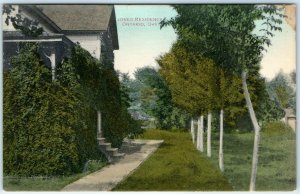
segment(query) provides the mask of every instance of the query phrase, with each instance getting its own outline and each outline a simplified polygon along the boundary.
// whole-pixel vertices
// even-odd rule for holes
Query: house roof
[[[63,31],[74,31],[72,30],[81,31],[79,30],[86,31],[104,31],[108,29],[109,24],[113,9],[113,5],[36,5],[37,8],[41,10],[41,12],[45,15],[51,20]]]

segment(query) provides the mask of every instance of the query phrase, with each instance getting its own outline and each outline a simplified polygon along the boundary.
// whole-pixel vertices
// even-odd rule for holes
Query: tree
[[[129,75],[127,74],[123,74],[125,73],[116,72],[119,74],[120,84],[120,88],[121,102],[123,107],[128,108],[130,107],[130,103],[132,102],[132,98],[131,100],[130,95],[131,90],[129,84],[130,86],[130,80],[131,82]]]
[[[291,86],[293,89],[293,101],[292,99],[291,105],[295,114],[296,114],[296,70],[293,70],[290,74],[290,75],[292,82]]]
[[[157,127],[160,128],[165,129],[169,127],[166,122],[166,118],[171,114],[172,110],[171,94],[166,84],[159,74],[158,71],[153,68],[149,67],[145,67],[137,70],[135,74],[136,79],[143,83],[144,88],[141,88],[141,105],[143,110],[148,114],[152,116],[156,119],[157,123]]]
[[[215,101],[217,85],[217,79],[214,78],[217,74],[217,69],[212,60],[207,59],[196,55],[192,55],[178,42],[173,45],[173,46],[170,52],[156,60],[160,66],[160,72],[167,82],[171,90],[174,103],[196,115],[200,115],[198,126],[200,135],[197,147],[200,151],[203,151],[203,123],[201,123],[204,113],[208,113],[207,146],[207,154],[209,158],[211,155],[211,113],[216,107]]]
[[[122,84],[129,90],[130,105],[129,109],[133,112],[141,116],[145,116],[155,118],[156,122],[156,128],[167,129],[173,128],[180,129],[184,128],[187,124],[187,119],[188,117],[181,108],[175,106],[171,99],[172,99],[170,90],[164,79],[162,77],[157,70],[151,67],[144,67],[136,70],[134,76],[135,74],[135,79],[121,79]]]
[[[226,108],[226,112],[230,113],[237,103],[240,103],[242,99],[242,94],[239,89],[242,83],[240,78],[228,72],[225,73],[222,69],[218,68],[211,60],[206,60],[202,57],[192,55],[179,43],[173,45],[171,51],[158,59],[158,62],[161,68],[160,71],[162,75],[166,78],[172,93],[173,101],[179,105],[182,106],[190,111],[195,113],[200,112],[200,115],[198,121],[198,131],[197,148],[201,151],[203,151],[203,117],[201,114],[215,110],[220,109],[220,168],[223,169],[223,150],[222,146],[223,122],[223,114],[225,106]],[[210,121],[208,121],[208,157],[211,153],[210,148],[210,136],[211,130]],[[197,104],[193,102],[198,102]],[[209,120],[211,120],[209,115]]]
[[[219,90],[218,88],[219,93],[217,101],[220,111],[220,134],[219,155],[219,166],[221,171],[223,172],[224,170],[223,146],[223,140],[224,126],[223,122],[224,116],[224,110],[226,107],[230,107],[226,110],[230,111],[233,106],[237,103],[241,103],[243,95],[240,89],[242,83],[241,79],[237,76],[229,72],[225,72],[221,69],[218,75],[219,75]]]
[[[293,100],[295,93],[292,87],[292,82],[294,81],[290,80],[290,79],[289,75],[285,74],[281,71],[271,80],[271,81],[267,83],[268,91],[272,99],[274,99],[278,102],[280,106],[283,110],[288,108],[292,108],[293,106]]]
[[[250,190],[255,190],[255,184],[258,159],[258,148],[260,136],[260,130],[250,97],[246,80],[248,71],[255,65],[259,63],[262,52],[265,50],[264,45],[270,45],[269,36],[273,36],[270,30],[282,30],[278,25],[283,21],[279,18],[283,16],[274,5],[200,5],[191,7],[187,5],[175,5],[174,8],[178,14],[175,18],[162,21],[162,26],[171,24],[179,36],[179,39],[184,41],[189,48],[191,52],[196,52],[204,56],[212,59],[221,67],[241,75],[243,83],[243,89],[246,102],[252,123],[254,127],[255,133],[252,169],[250,185]],[[263,19],[263,26],[257,30],[264,32],[264,35],[257,35],[252,32],[256,29],[255,21]]]
[[[296,84],[296,70],[293,70],[290,74],[291,80],[292,78],[292,83],[295,84]]]
[[[271,100],[277,105],[280,109],[285,111],[290,108],[292,108],[295,112],[296,108],[296,93],[294,87],[294,82],[293,73],[289,74],[291,75],[285,74],[281,71],[272,79],[272,80],[266,83],[267,85],[267,90]]]

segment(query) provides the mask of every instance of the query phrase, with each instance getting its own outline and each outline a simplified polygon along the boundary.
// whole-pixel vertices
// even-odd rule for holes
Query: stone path
[[[164,140],[133,140],[131,146],[127,146],[121,149],[120,151],[125,153],[125,156],[117,162],[105,167],[98,171],[88,175],[64,187],[62,191],[110,191],[114,187],[121,181],[128,176],[152,154],[161,144]]]

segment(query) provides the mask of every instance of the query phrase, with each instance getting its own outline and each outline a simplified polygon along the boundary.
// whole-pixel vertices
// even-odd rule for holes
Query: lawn
[[[4,177],[3,180],[3,189],[7,191],[58,191],[65,187],[67,185],[93,172],[100,169],[105,166],[108,162],[102,161],[100,162],[92,163],[89,168],[89,171],[83,173],[75,174],[70,176],[58,177],[50,178],[30,177],[26,178],[10,177]]]
[[[249,182],[251,169],[253,142],[253,133],[247,133],[241,134],[237,133],[225,134],[224,139],[224,149],[225,171],[223,176],[218,169],[218,154],[219,138],[218,133],[212,132],[212,158],[206,158],[206,152],[200,153],[192,143],[190,134],[182,132],[171,132],[159,130],[148,130],[140,137],[146,139],[163,139],[164,142],[157,151],[153,154],[130,176],[124,181],[115,187],[114,190],[119,191],[225,191],[229,190],[246,191],[249,189]],[[295,133],[291,132],[270,134],[262,133],[260,148],[257,181],[257,191],[290,191],[295,189],[296,185],[296,140]],[[7,191],[51,191],[60,190],[68,184],[88,174],[89,173],[81,173],[72,176],[48,179],[36,178],[19,178],[19,179],[4,177],[4,189]]]
[[[259,160],[256,187],[256,191],[290,191],[296,189],[296,136],[294,132],[290,132],[270,134],[262,132],[259,154]],[[224,139],[224,149],[225,171],[224,173],[233,187],[237,191],[245,191],[249,190],[249,184],[251,169],[253,142],[253,133],[246,133],[242,134],[225,134]],[[217,168],[218,164],[218,154],[219,138],[218,134],[214,133],[213,134],[212,156],[211,161]]]
[[[159,130],[147,130],[141,137],[145,139],[162,139],[165,141],[156,152],[150,156],[148,160],[143,163],[133,174],[114,188],[115,191],[229,191],[233,189],[226,179],[220,172],[205,156],[200,154],[195,148],[191,141],[190,134],[183,132],[171,132]]]
[[[89,173],[81,173],[74,175],[65,177],[55,178],[32,178],[34,177],[26,178],[18,178],[4,177],[3,186],[4,190],[9,191],[58,191],[62,189],[65,186],[71,183],[88,174]]]

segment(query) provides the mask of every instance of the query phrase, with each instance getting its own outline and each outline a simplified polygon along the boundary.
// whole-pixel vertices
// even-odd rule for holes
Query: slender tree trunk
[[[194,123],[193,119],[191,119],[191,132],[193,145],[195,142],[195,136]]]
[[[247,77],[247,73],[245,72],[242,73],[242,78],[244,94],[246,102],[247,107],[249,112],[252,123],[254,127],[255,132],[254,145],[253,150],[252,167],[250,183],[250,187],[249,190],[251,191],[255,191],[256,176],[257,172],[258,160],[259,144],[260,140],[260,127],[258,124],[255,113],[253,107],[250,97],[250,95],[247,86],[247,81],[246,83]]]
[[[211,112],[208,113],[207,129],[207,156],[210,157],[211,157],[211,115],[212,117]]]
[[[196,143],[196,147],[199,151],[200,143],[200,127],[199,129],[200,122],[200,118],[199,116],[197,123],[197,134]]]
[[[204,149],[204,117],[205,116],[201,115],[201,129],[202,133],[201,137],[202,141],[201,139],[202,143],[200,146],[202,147],[200,147],[200,151],[202,151],[203,153]]]
[[[197,149],[202,152],[203,152],[203,116],[201,115],[198,119],[198,126],[197,141]]]
[[[223,116],[224,114],[223,109],[221,109],[220,114],[220,137],[219,152],[219,166],[221,171],[224,172],[224,165],[223,150],[223,135],[224,131],[223,124]]]

